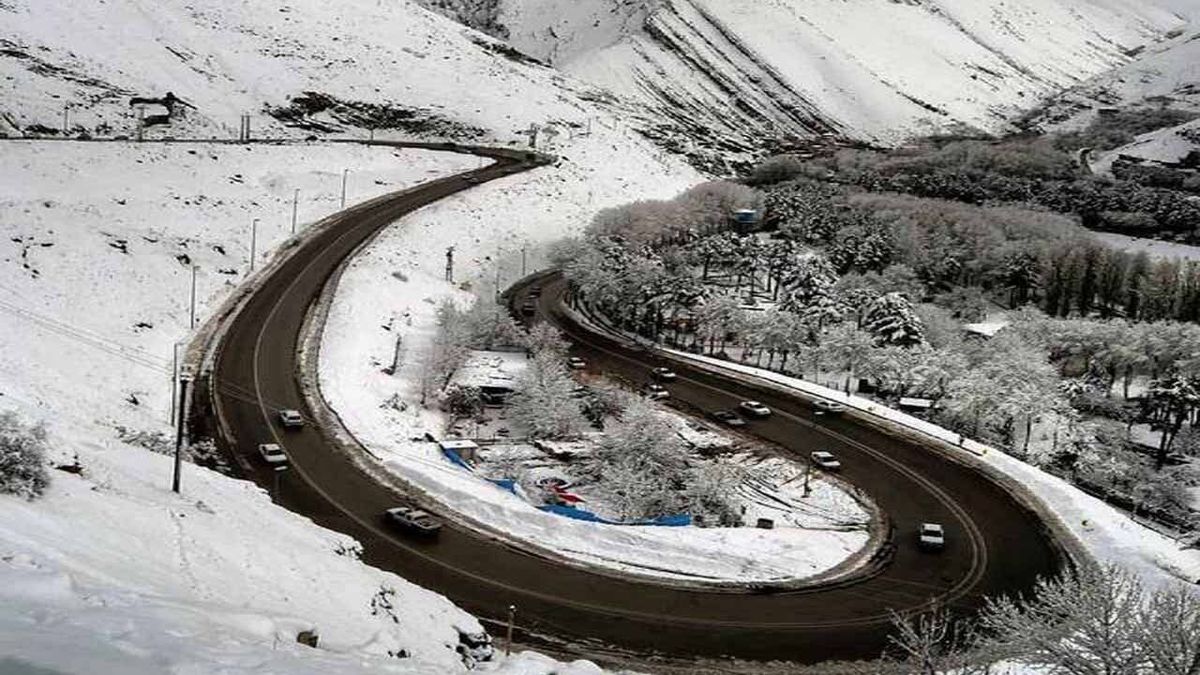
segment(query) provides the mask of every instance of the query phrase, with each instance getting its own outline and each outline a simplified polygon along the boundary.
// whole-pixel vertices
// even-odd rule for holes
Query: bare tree
[[[911,615],[893,614],[894,633],[888,637],[894,651],[904,657],[895,663],[901,666],[900,671],[917,675],[937,675],[943,673],[954,673],[958,675],[972,675],[987,673],[992,663],[974,650],[979,641],[972,625],[953,616],[943,607],[932,603],[928,611]],[[889,662],[894,660],[886,657],[882,661]]]

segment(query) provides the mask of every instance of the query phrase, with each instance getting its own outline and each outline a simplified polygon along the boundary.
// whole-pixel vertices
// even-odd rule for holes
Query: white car
[[[813,464],[825,470],[832,471],[840,470],[841,464],[839,460],[831,453],[824,451],[815,451],[809,454]]]
[[[813,407],[818,414],[837,414],[846,410],[846,406],[840,403],[823,399],[819,399],[813,402]]]
[[[287,428],[296,428],[303,427],[305,423],[303,416],[296,410],[289,409],[279,410],[279,417],[283,426]]]
[[[587,364],[585,360],[579,357],[570,357],[567,361],[567,366],[571,369],[576,370],[585,369]]]
[[[644,396],[645,396],[651,400],[662,400],[670,397],[670,393],[662,385],[652,383],[646,385],[643,391]]]
[[[258,451],[263,460],[269,464],[278,465],[286,463],[288,460],[287,456],[282,447],[274,443],[264,443],[258,445]]]
[[[941,551],[945,546],[945,533],[942,525],[935,523],[921,523],[918,533],[918,540],[919,546],[923,549],[933,551]]]
[[[773,413],[770,408],[759,401],[744,401],[739,404],[739,409],[747,416],[758,418],[764,418],[769,416]]]

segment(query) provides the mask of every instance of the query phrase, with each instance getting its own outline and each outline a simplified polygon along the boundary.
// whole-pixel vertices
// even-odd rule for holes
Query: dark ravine
[[[318,428],[285,435],[273,422],[273,410],[292,406],[310,415],[295,375],[298,343],[309,308],[343,259],[378,231],[412,210],[475,184],[458,175],[368,202],[339,213],[263,276],[237,309],[226,314],[212,373],[213,406],[227,450],[236,456],[249,456],[258,442],[278,437],[291,456],[293,469],[282,483],[281,503],[323,525],[355,537],[363,543],[365,561],[439,592],[487,620],[502,619],[509,604],[519,607],[519,633],[540,644],[567,641],[559,651],[579,655],[614,653],[649,659],[652,655],[808,662],[876,657],[885,644],[890,609],[917,609],[939,595],[955,610],[970,611],[987,595],[1028,590],[1037,576],[1055,572],[1065,561],[1038,518],[992,481],[911,441],[850,420],[816,420],[803,401],[698,370],[684,370],[673,395],[706,409],[751,396],[764,399],[782,414],[754,428],[764,438],[804,453],[815,447],[829,448],[847,460],[847,478],[867,491],[897,524],[896,556],[882,573],[857,582],[795,592],[738,594],[683,590],[589,573],[532,556],[458,526],[449,527],[437,543],[424,544],[397,537],[384,528],[378,514],[401,498],[331,446]],[[541,312],[567,329],[581,354],[605,369],[639,376],[656,361],[565,323],[556,307],[562,288],[542,294]],[[938,520],[950,526],[951,545],[943,555],[922,555],[909,537],[911,526],[922,520]],[[532,168],[536,165],[517,153],[473,174],[483,181]],[[268,473],[249,461],[247,476],[267,486]]]

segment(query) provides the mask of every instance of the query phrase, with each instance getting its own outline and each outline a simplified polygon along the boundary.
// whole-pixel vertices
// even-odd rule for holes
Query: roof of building
[[[965,324],[961,327],[967,332],[987,337],[993,337],[1002,330],[1011,324],[1007,321],[988,321],[977,323]]]
[[[480,351],[473,351],[463,365],[459,367],[452,379],[452,383],[462,386],[471,386],[480,388],[513,390],[517,377],[528,367],[528,358],[524,352]]]

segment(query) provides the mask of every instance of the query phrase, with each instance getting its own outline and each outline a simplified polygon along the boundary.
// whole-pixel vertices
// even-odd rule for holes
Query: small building
[[[902,397],[897,404],[902,409],[921,411],[929,410],[935,407],[934,401],[925,398],[915,397]]]
[[[446,439],[438,442],[439,449],[449,458],[453,460],[457,458],[470,464],[472,464],[478,460],[479,450],[479,446],[474,441],[462,439]]]
[[[1010,325],[1008,321],[985,321],[985,322],[965,324],[961,327],[968,335],[988,339],[992,338],[1002,330]]]
[[[528,368],[528,356],[524,350],[519,351],[473,351],[464,364],[460,366],[451,380],[452,384],[478,388],[485,404],[502,405],[515,390],[516,382],[521,374]]]

